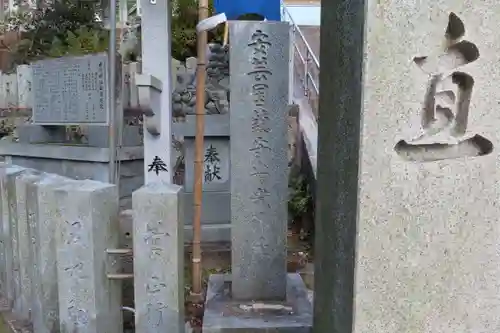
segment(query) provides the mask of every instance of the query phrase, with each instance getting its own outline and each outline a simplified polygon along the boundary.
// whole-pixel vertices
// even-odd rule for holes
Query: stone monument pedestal
[[[207,333],[268,332],[279,333],[283,332],[290,333],[308,333],[312,331],[312,305],[308,298],[308,291],[299,273],[292,273],[287,275],[286,299],[282,301],[241,301],[233,299],[231,293],[231,275],[214,274],[209,277],[203,324],[203,332]]]

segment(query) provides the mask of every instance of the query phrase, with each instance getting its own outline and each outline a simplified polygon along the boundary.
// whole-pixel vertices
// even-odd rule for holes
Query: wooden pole
[[[207,32],[203,30],[199,30],[197,36],[197,56],[196,85],[196,107],[195,111],[196,117],[195,154],[194,171],[195,171],[194,194],[194,211],[192,255],[192,294],[193,300],[202,301],[201,249],[201,220],[202,198],[203,176],[204,137],[205,95],[206,63]],[[198,17],[200,22],[208,18],[208,0],[199,0]]]
[[[229,26],[227,20],[224,25],[223,43],[223,47],[224,45],[225,47],[228,42]]]

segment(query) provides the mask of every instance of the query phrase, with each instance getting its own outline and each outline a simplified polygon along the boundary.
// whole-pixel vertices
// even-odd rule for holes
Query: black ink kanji
[[[154,171],[158,176],[159,174],[159,172],[169,172],[165,163],[160,157],[156,156],[155,157],[151,164],[148,165],[149,169],[148,168],[148,172]]]
[[[214,145],[210,145],[206,151],[205,156],[204,162],[212,164],[220,162],[219,154],[218,153],[215,147],[212,146]]]
[[[220,171],[220,167],[217,165],[207,165],[205,170],[205,174],[204,177],[206,182],[212,182],[214,179],[221,180]]]

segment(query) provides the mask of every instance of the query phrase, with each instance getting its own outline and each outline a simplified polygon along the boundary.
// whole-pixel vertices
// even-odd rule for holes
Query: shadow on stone
[[[474,157],[488,155],[493,151],[493,143],[480,135],[476,135],[466,140],[462,141],[457,144],[446,144],[442,143],[424,144],[411,144],[404,140],[399,141],[395,147],[395,151],[404,159],[415,162],[424,162],[458,158],[465,157]]]

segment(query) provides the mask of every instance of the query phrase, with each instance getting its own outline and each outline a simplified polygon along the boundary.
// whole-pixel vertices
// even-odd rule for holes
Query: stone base
[[[231,275],[214,274],[209,277],[203,324],[203,333],[256,333],[260,332],[271,333],[310,333],[312,329],[312,305],[308,298],[308,292],[299,274],[295,273],[287,275],[287,294],[286,301],[280,302],[236,301],[231,298]]]

